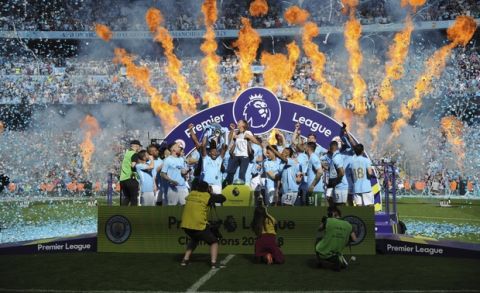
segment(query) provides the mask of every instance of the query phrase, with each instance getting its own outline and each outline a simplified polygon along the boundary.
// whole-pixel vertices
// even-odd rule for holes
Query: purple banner
[[[204,110],[190,117],[185,120],[167,135],[166,140],[169,143],[179,140],[183,140],[185,144],[185,153],[188,154],[193,150],[194,145],[188,133],[188,124],[193,123],[195,132],[199,138],[209,124],[216,123],[224,127],[228,128],[230,123],[236,123],[242,119],[247,121],[253,134],[263,134],[275,128],[284,131],[293,132],[296,123],[300,123],[301,127],[301,132],[303,136],[313,133],[316,134],[318,144],[327,150],[332,138],[340,134],[341,130],[341,125],[336,121],[330,117],[313,109],[300,105],[285,101],[281,101],[272,93],[266,89],[262,88],[250,88],[241,93],[235,102],[230,102]]]
[[[97,252],[97,236],[95,232],[91,234],[87,234],[74,237],[59,238],[53,239],[43,239],[4,244],[0,245],[0,255],[13,254],[30,254],[53,253],[67,253],[90,252]]]

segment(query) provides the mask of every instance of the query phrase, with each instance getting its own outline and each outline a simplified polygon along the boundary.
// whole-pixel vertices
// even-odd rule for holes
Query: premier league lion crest
[[[241,93],[234,105],[234,117],[236,122],[242,119],[248,122],[250,128],[253,132],[258,134],[267,132],[276,126],[280,117],[280,104],[276,96],[268,90],[263,88],[250,88]]]
[[[264,100],[262,95],[258,94],[257,95],[253,95],[249,97],[249,102],[244,106],[243,116],[250,126],[254,128],[265,127],[271,118],[271,114],[265,101]]]

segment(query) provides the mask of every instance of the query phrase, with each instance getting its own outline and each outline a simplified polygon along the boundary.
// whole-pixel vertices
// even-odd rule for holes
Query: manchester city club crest
[[[254,133],[259,134],[267,132],[275,127],[280,119],[281,111],[280,103],[277,97],[270,91],[264,88],[254,87],[256,88],[249,88],[240,94],[234,104],[233,109],[234,118],[236,122],[243,119],[248,122],[250,128]]]
[[[348,216],[343,217],[343,220],[348,221],[352,226],[353,232],[355,233],[357,240],[351,243],[352,247],[353,246],[360,244],[365,238],[367,229],[365,224],[363,220],[360,218],[356,216],[350,215],[346,215]]]
[[[106,225],[105,230],[107,238],[113,243],[117,244],[121,244],[128,240],[131,234],[131,225],[127,218],[119,215],[115,215],[108,219]]]

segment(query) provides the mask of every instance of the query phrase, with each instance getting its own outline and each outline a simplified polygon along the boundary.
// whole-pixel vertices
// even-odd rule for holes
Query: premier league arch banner
[[[217,131],[226,135],[226,128],[242,119],[248,122],[250,131],[258,135],[265,134],[275,129],[292,133],[295,129],[295,125],[299,122],[301,133],[306,134],[314,133],[320,146],[327,149],[333,137],[340,135],[342,126],[331,118],[315,110],[289,102],[281,101],[271,92],[263,88],[250,88],[239,95],[236,101],[223,104],[207,109],[185,120],[166,137],[167,142],[182,140],[185,145],[185,153],[189,154],[195,147],[189,133],[188,126],[193,123],[195,132],[199,137]],[[182,207],[120,207],[100,206],[98,214],[98,252],[132,252],[177,253],[184,251],[188,239],[181,227]],[[319,225],[326,214],[326,207],[273,207],[268,210],[277,220],[277,238],[285,254],[312,254]],[[216,208],[218,219],[221,223],[220,231],[222,235],[221,242],[223,253],[253,253],[255,236],[250,226],[254,209],[251,204],[228,204],[239,200],[239,195],[233,196],[232,188],[242,186],[232,185],[226,187],[222,192],[227,198],[224,206]],[[371,207],[341,207],[344,219],[350,222],[358,239],[352,246],[352,254],[375,254],[374,209]],[[198,248],[203,252],[208,252],[207,244]],[[378,186],[376,192],[380,204]],[[250,190],[245,195],[250,198]],[[377,186],[376,180],[372,185]],[[212,124],[217,126],[212,129]]]
[[[264,88],[256,87],[245,90],[240,94],[235,102],[229,102],[207,109],[196,114],[185,120],[168,134],[166,138],[167,143],[179,140],[183,141],[185,145],[185,153],[188,154],[194,149],[194,144],[189,134],[188,126],[192,123],[194,132],[199,136],[208,129],[210,124],[216,124],[226,128],[232,123],[236,124],[240,120],[246,120],[249,125],[249,130],[254,134],[258,135],[268,133],[274,129],[278,129],[286,132],[293,133],[296,123],[300,124],[300,130],[303,135],[307,135],[311,133],[316,134],[317,144],[328,150],[330,143],[335,136],[339,136],[342,130],[342,125],[332,118],[322,113],[310,108],[283,100],[279,100],[272,92]],[[375,211],[381,210],[381,201],[380,186],[376,178],[371,178],[372,190],[375,195]]]

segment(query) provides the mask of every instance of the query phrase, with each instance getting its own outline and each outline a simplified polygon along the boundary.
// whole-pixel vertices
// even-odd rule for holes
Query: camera
[[[220,220],[216,220],[214,221],[210,221],[208,222],[209,228],[213,235],[218,239],[224,238],[223,237],[220,231],[220,228],[222,224],[222,221]]]

